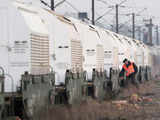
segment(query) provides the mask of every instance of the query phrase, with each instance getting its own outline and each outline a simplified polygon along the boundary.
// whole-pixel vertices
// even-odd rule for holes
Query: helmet
[[[123,64],[124,63],[129,60],[126,58],[123,60]]]

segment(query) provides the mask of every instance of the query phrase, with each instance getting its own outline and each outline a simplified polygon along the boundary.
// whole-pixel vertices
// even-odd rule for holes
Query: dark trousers
[[[132,84],[136,86],[137,87],[138,87],[138,83],[135,77],[137,75],[135,74],[134,73],[126,77],[125,86],[126,87],[130,84]]]

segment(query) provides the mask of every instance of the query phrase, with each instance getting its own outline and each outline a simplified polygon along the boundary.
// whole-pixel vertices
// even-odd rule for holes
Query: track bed
[[[121,90],[121,92],[118,97],[111,99],[113,100],[108,100],[101,102],[94,100],[90,99],[78,105],[66,106],[59,106],[51,108],[47,111],[40,112],[38,116],[40,120],[68,120],[159,120],[160,118],[160,79],[155,80],[147,82],[139,86],[139,89],[131,85],[127,88]],[[138,101],[135,101],[130,98],[135,95],[136,95],[142,100]]]

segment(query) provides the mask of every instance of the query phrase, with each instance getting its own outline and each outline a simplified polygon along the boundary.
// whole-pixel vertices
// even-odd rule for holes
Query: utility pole
[[[156,29],[156,44],[159,45],[159,26],[157,24]]]
[[[143,28],[143,41],[146,45],[147,44],[148,38],[148,33],[145,28],[144,30]]]
[[[95,5],[94,4],[95,0],[92,0],[92,25],[95,25],[95,19],[94,21],[95,17]]]
[[[135,13],[132,13],[132,38],[135,39]]]
[[[152,19],[148,20],[150,21],[149,26],[149,37],[150,43],[152,46],[152,30],[153,24],[152,23]]]
[[[55,11],[53,10],[55,10],[54,0],[51,0],[51,10]]]
[[[141,42],[141,28],[142,27],[138,26],[138,38]]]
[[[118,4],[116,4],[116,33],[119,33],[119,23],[118,10]]]
[[[149,19],[149,24],[146,24],[146,27],[148,27],[149,38],[149,42],[148,42],[151,46],[152,44],[152,26],[153,28],[152,18]]]

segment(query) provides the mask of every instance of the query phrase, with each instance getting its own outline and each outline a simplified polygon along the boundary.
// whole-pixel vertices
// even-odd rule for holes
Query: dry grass
[[[138,107],[134,104],[126,104],[120,107],[115,104],[111,104],[113,103],[110,101],[104,101],[100,103],[98,101],[91,99],[88,100],[78,105],[70,106],[69,105],[63,106],[55,106],[51,108],[47,111],[40,112],[39,116],[39,120],[144,120],[146,119],[151,120],[150,118],[157,115],[156,113],[159,112],[160,114],[160,107],[156,105],[138,105]],[[117,100],[121,100],[122,98],[128,100],[130,95],[131,96],[134,92],[135,93],[139,95],[146,95],[144,94],[154,92],[150,90],[155,87],[155,85],[153,81],[151,82],[150,80],[150,82],[143,84],[140,85],[139,89],[131,85],[127,89],[123,89],[121,93],[117,98]]]

